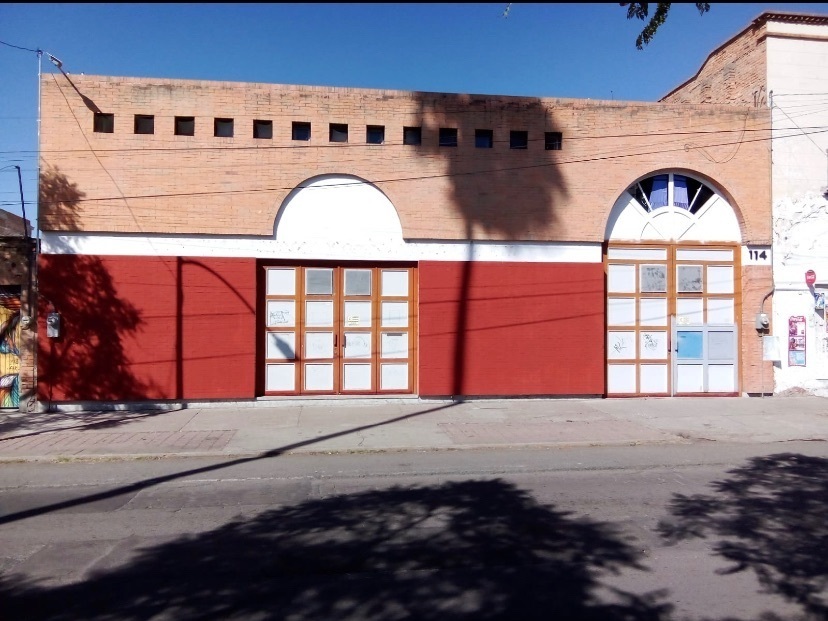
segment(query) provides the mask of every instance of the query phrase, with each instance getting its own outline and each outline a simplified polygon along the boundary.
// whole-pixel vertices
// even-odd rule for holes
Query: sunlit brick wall
[[[750,107],[666,104],[441,94],[341,88],[84,76],[70,76],[77,92],[62,74],[47,74],[42,77],[42,167],[41,226],[45,230],[272,236],[275,216],[288,193],[309,178],[323,174],[352,174],[375,184],[389,197],[399,213],[406,238],[445,239],[473,238],[602,242],[607,218],[615,200],[634,180],[657,170],[683,168],[720,186],[740,214],[745,242],[763,242],[769,240],[769,153],[762,133],[768,122],[768,111]],[[93,110],[114,114],[114,133],[93,133]],[[155,115],[155,134],[135,135],[132,128],[135,114]],[[195,136],[177,136],[173,134],[174,116],[195,116]],[[213,137],[213,118],[234,118],[235,137]],[[253,119],[273,120],[273,139],[253,139]],[[292,121],[313,123],[310,142],[291,140]],[[349,124],[348,144],[329,142],[329,123]],[[440,127],[458,128],[458,147],[437,146]],[[403,126],[422,127],[422,146],[402,145]],[[475,129],[493,129],[495,145],[491,149],[475,148]],[[366,144],[366,125],[385,126],[385,144]],[[528,149],[510,149],[510,130],[529,131]],[[562,150],[544,150],[544,132],[562,132]]]

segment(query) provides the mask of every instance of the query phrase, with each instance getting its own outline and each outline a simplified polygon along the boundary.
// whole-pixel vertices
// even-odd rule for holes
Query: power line
[[[0,44],[6,45],[6,46],[20,50],[36,53],[42,53],[42,50],[38,49],[33,49],[15,45],[0,40]]]
[[[191,192],[101,197],[76,199],[76,202],[117,201],[134,199],[171,198],[248,194],[254,194],[268,192],[291,191],[295,189],[307,189],[322,190],[326,188],[346,186],[357,186],[369,184],[396,183],[441,178],[446,178],[508,172],[598,161],[603,161],[628,157],[639,157],[685,150],[689,147],[685,145],[680,147],[644,152],[602,155],[586,158],[520,166],[460,172],[394,178],[375,180],[369,182],[355,181],[310,188],[306,186],[284,187],[277,187],[237,190],[223,190],[196,192]],[[702,145],[706,148],[737,145],[745,143],[759,142],[770,140],[769,138],[755,138],[739,141]],[[41,205],[59,204],[64,201],[43,201]],[[800,136],[798,132],[777,139]],[[811,134],[828,132],[828,129],[823,129]]]

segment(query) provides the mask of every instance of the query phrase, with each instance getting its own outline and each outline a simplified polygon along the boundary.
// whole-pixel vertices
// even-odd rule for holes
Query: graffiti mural
[[[20,354],[21,330],[20,319],[21,313],[19,296],[9,295],[0,295],[0,407],[7,408],[15,408],[19,406],[20,390],[19,374],[20,370]]]

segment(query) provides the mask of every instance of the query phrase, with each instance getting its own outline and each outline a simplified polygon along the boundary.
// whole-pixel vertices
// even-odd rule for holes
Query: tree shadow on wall
[[[630,568],[640,569],[639,554],[614,528],[539,505],[525,492],[502,480],[479,480],[424,487],[388,489],[333,497],[264,512],[250,519],[235,521],[212,531],[141,550],[131,562],[116,569],[93,572],[84,582],[50,588],[29,584],[22,577],[8,577],[0,587],[3,608],[12,618],[36,621],[169,618],[190,619],[394,620],[476,620],[555,619],[607,621],[666,620],[671,606],[661,603],[664,593],[636,595],[616,590],[599,598],[602,575]]]
[[[749,570],[756,574],[765,592],[779,596],[799,606],[807,619],[828,619],[828,459],[788,453],[752,458],[747,465],[730,471],[730,477],[713,483],[715,494],[687,496],[676,494],[670,505],[671,518],[663,520],[659,526],[662,536],[672,543],[695,538],[719,538],[714,547],[715,553],[733,564],[722,573],[734,573]]]
[[[444,164],[435,180],[443,177],[449,187],[447,198],[462,222],[463,229],[453,233],[470,242],[489,240],[513,242],[543,240],[562,233],[562,223],[556,208],[567,195],[567,188],[559,169],[559,151],[546,149],[546,133],[559,131],[548,106],[539,99],[523,97],[518,98],[432,93],[416,93],[419,121],[422,127],[422,145],[418,147],[419,154]],[[455,336],[452,375],[453,396],[468,395],[465,379],[467,372],[467,335],[474,267],[474,248],[473,243],[463,264],[456,307]],[[451,133],[443,137],[442,130],[456,130],[456,139],[452,144]],[[511,131],[526,133],[513,143]],[[491,135],[477,135],[478,130],[491,131]],[[442,237],[446,231],[435,231],[435,237]]]
[[[144,399],[152,387],[134,376],[123,344],[123,337],[137,333],[142,318],[135,307],[119,298],[114,280],[103,262],[95,256],[75,254],[73,247],[54,242],[56,249],[67,254],[41,254],[38,270],[39,307],[38,371],[41,398],[67,400]],[[54,232],[77,230],[79,223],[78,213],[85,194],[56,167],[47,167],[41,172],[39,201],[43,207],[43,227]],[[59,338],[46,337],[46,315],[51,312],[60,313],[61,329]]]

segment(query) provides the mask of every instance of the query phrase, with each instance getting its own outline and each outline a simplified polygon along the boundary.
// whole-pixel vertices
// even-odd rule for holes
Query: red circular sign
[[[812,270],[807,270],[805,274],[805,280],[807,285],[813,285],[816,281],[816,275],[814,271]]]

